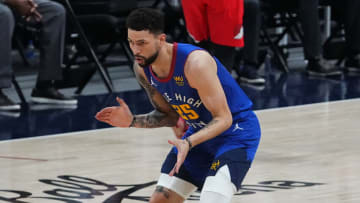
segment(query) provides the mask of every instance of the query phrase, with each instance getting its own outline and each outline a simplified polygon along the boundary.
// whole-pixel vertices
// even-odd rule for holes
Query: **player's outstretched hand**
[[[116,99],[120,106],[107,107],[98,112],[95,117],[98,120],[102,122],[108,123],[110,125],[118,127],[129,127],[133,119],[133,115],[130,110],[127,104],[121,99],[117,97]]]
[[[182,164],[183,164],[186,157],[189,151],[189,145],[185,140],[177,139],[175,140],[168,140],[168,143],[176,147],[178,151],[177,157],[177,161],[174,167],[169,174],[171,176],[172,176],[176,173],[179,173],[179,170]]]

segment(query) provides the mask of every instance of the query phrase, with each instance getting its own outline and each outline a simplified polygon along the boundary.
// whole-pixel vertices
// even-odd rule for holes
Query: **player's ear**
[[[161,43],[165,43],[166,41],[166,35],[167,34],[163,33],[159,35],[159,38]]]

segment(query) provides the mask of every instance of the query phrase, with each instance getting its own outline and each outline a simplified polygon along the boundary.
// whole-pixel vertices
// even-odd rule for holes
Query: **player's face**
[[[154,62],[157,58],[161,47],[162,35],[155,35],[151,33],[148,31],[137,31],[129,29],[128,30],[128,39],[130,47],[134,55],[136,63],[143,67],[143,68],[148,66]]]

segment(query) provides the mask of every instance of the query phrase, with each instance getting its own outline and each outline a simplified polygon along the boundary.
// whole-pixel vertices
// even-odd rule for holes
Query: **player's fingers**
[[[121,105],[119,106],[123,106],[127,107],[127,105],[124,100],[118,97],[116,97],[117,102]]]
[[[98,112],[95,116],[97,118],[106,118],[111,116],[111,112],[113,111],[102,111]]]
[[[111,113],[114,109],[113,107],[112,107],[107,107],[103,109],[98,113],[103,114]]]
[[[178,139],[174,140],[168,140],[168,143],[176,147],[176,149],[177,147],[179,151],[179,144]]]
[[[99,120],[103,120],[108,118],[108,116],[98,115],[96,115],[95,118]]]
[[[175,168],[176,173],[179,173],[179,171],[181,164],[176,164],[176,170]]]
[[[111,125],[112,125],[112,120],[108,118],[104,118],[104,121],[102,122],[105,122]]]
[[[103,117],[106,113],[101,111],[97,113],[95,117]]]
[[[168,140],[168,143],[172,145],[176,146],[174,141],[170,140]]]
[[[100,112],[96,114],[95,117],[101,119],[108,117],[107,114],[101,113]]]
[[[171,171],[170,170],[169,176],[173,176],[175,173],[176,163],[175,165]]]
[[[98,121],[105,122],[106,119],[104,118],[99,117],[95,117]]]
[[[114,110],[113,108],[108,108],[110,109],[107,108],[102,110],[99,112],[99,113],[103,115],[107,114],[108,115],[112,114]]]
[[[181,152],[178,152],[177,160],[176,167],[176,173],[179,173],[180,168],[184,160],[183,155],[182,156]]]

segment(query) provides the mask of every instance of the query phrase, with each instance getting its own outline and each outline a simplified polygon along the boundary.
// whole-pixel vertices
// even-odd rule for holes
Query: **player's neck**
[[[172,59],[173,51],[173,44],[167,43],[160,49],[157,59],[151,64],[152,68],[152,71],[160,78],[166,78],[170,74],[171,68]]]

